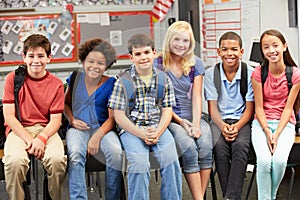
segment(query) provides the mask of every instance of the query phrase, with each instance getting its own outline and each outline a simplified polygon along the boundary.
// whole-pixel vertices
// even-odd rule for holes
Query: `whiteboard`
[[[259,37],[260,31],[260,17],[259,15],[260,11],[259,1],[245,1],[239,2],[233,1],[235,2],[228,2],[209,4],[204,4],[203,6],[201,30],[201,57],[206,66],[207,67],[212,66],[219,61],[217,54],[218,42],[221,35],[228,31],[233,31],[240,35],[242,39],[244,51],[244,54],[242,58],[243,61],[248,62],[251,50],[252,43],[253,39]]]

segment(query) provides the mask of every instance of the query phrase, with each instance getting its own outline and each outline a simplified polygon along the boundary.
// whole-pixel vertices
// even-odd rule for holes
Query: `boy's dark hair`
[[[225,33],[220,37],[219,42],[219,47],[221,46],[221,42],[224,40],[235,40],[239,42],[240,48],[242,48],[242,40],[240,36],[236,33],[231,31]]]
[[[117,55],[116,51],[112,45],[108,42],[100,38],[94,38],[88,40],[82,44],[80,46],[78,50],[78,57],[81,62],[85,62],[84,61],[89,53],[93,51],[100,52],[103,54],[106,60],[106,69],[107,69],[113,65],[116,61]]]
[[[23,54],[26,55],[29,49],[35,49],[39,47],[43,48],[45,51],[48,57],[51,55],[51,44],[49,40],[44,36],[40,34],[33,34],[29,36],[25,39],[23,46]]]
[[[271,29],[269,30],[264,31],[260,38],[260,50],[263,60],[263,65],[269,66],[269,62],[265,57],[262,50],[262,40],[264,36],[269,35],[274,36],[280,39],[280,41],[284,44],[286,44],[286,41],[284,37],[278,30]],[[287,66],[297,66],[293,59],[289,51],[288,47],[287,47],[285,52],[284,50],[283,54],[284,64]]]
[[[151,46],[152,50],[154,50],[154,43],[152,39],[146,34],[142,33],[138,33],[140,34],[136,34],[131,37],[128,41],[128,50],[131,55],[132,53],[132,49],[134,48],[138,48],[147,46]]]

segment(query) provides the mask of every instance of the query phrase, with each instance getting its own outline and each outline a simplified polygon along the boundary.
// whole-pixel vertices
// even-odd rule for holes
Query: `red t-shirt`
[[[21,116],[22,121],[22,125],[27,126],[31,126],[35,124],[48,125],[50,118],[50,114],[62,113],[64,109],[64,89],[62,81],[58,78],[52,74],[47,71],[46,75],[40,79],[36,79],[26,75],[23,86],[21,88],[18,95],[19,103],[19,108]],[[3,104],[14,104],[14,75],[15,75],[14,71],[8,74],[5,81],[4,87],[4,91],[2,100]],[[6,133],[8,133],[11,128],[7,127]]]
[[[286,75],[284,71],[279,77],[274,77],[269,70],[267,78],[264,84],[263,95],[264,103],[263,101],[263,106],[267,120],[280,120],[281,116],[281,115],[286,104],[286,101],[288,97],[288,89]],[[293,71],[292,82],[293,85],[299,83],[300,81],[300,71],[297,67],[293,67]],[[261,83],[261,66],[257,67],[256,67],[252,74],[252,78],[258,82]],[[296,124],[295,116],[294,113],[291,117],[290,122],[294,124]]]

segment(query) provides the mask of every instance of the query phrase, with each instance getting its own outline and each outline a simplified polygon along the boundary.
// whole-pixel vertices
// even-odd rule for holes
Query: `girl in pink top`
[[[258,200],[271,200],[276,199],[277,191],[284,174],[288,158],[290,151],[294,142],[295,134],[295,114],[293,111],[293,105],[300,89],[300,72],[292,58],[289,52],[287,44],[282,34],[276,30],[267,30],[261,35],[260,42],[260,48],[263,59],[263,64],[255,69],[252,75],[252,83],[255,101],[255,119],[252,126],[252,141],[257,157],[257,176]],[[285,70],[287,66],[293,68],[292,87],[289,92]],[[268,75],[265,82],[262,87],[261,71],[264,67],[268,67]]]

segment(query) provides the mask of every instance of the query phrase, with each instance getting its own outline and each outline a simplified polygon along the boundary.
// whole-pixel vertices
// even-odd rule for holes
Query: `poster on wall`
[[[71,23],[69,27],[63,27],[59,22],[59,14],[50,14],[52,15],[29,16],[14,16],[0,17],[0,24],[3,24],[0,31],[1,37],[4,42],[0,47],[3,53],[0,59],[0,66],[17,65],[23,63],[22,54],[24,40],[31,34],[39,34],[43,35],[47,37],[51,43],[52,55],[52,62],[67,62],[76,61],[75,52],[75,46],[76,48],[75,40],[74,27],[73,27],[75,23]],[[68,45],[64,51],[59,51],[60,46],[65,46],[66,42]]]

